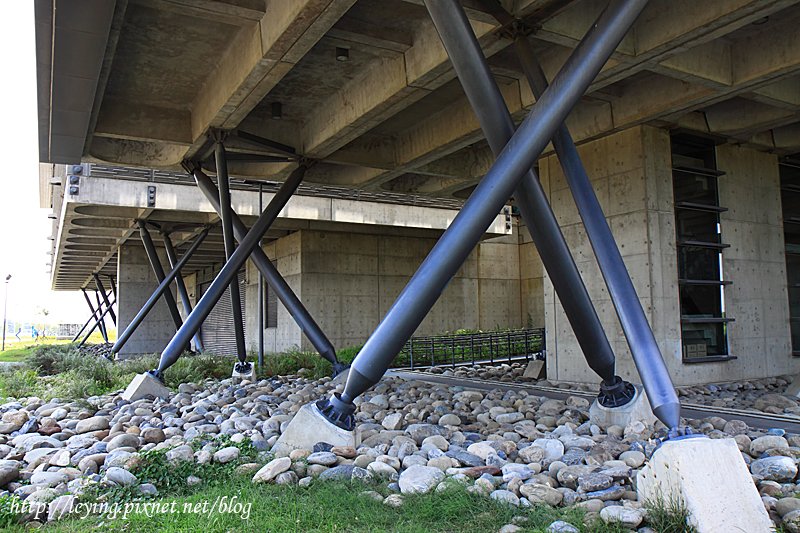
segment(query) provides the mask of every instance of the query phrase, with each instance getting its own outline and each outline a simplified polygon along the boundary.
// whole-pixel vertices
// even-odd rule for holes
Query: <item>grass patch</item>
[[[135,375],[157,367],[159,358],[155,355],[117,362],[109,361],[101,357],[89,356],[80,352],[73,344],[50,344],[37,346],[24,361],[21,367],[7,370],[0,374],[0,396],[17,398],[35,396],[48,400],[54,398],[82,399],[125,388]],[[201,382],[207,379],[229,377],[233,362],[233,358],[209,355],[185,355],[165,374],[166,384],[173,388],[184,382]]]
[[[668,499],[658,498],[644,503],[648,513],[648,522],[653,529],[660,533],[697,533],[696,528],[688,523],[689,513],[681,499],[673,498]]]

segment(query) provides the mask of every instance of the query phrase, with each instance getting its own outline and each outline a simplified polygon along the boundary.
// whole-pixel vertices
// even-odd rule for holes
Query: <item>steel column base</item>
[[[615,376],[611,383],[601,382],[600,391],[597,397],[597,401],[603,406],[609,408],[615,408],[624,406],[632,401],[636,393],[635,387],[631,383],[624,380],[618,376]]]
[[[333,365],[332,378],[334,378],[341,374],[343,372],[350,368],[350,365],[343,363],[339,362],[335,362]]]

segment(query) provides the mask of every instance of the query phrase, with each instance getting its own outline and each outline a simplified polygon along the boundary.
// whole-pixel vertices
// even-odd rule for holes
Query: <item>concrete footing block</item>
[[[674,501],[681,502],[689,513],[689,522],[697,528],[698,533],[712,533],[742,531],[750,533],[773,532],[774,528],[756,487],[734,439],[713,439],[698,437],[664,442],[637,475],[637,490],[640,501],[661,499],[667,503]]]
[[[533,360],[528,363],[522,377],[525,378],[534,379],[538,380],[543,378],[545,374],[545,362],[542,360]]]
[[[792,376],[792,382],[788,385],[787,389],[784,394],[788,396],[800,399],[800,374],[796,374]]]
[[[170,389],[157,379],[148,373],[143,373],[135,376],[122,395],[122,398],[132,402],[148,396],[165,399],[168,398],[171,393]]]
[[[238,362],[234,364],[231,376],[233,380],[245,381],[245,380],[253,382],[256,380],[255,366],[250,362],[244,371],[238,369],[240,363]]]
[[[332,383],[337,385],[341,384],[345,384],[349,375],[350,367],[348,367],[342,371],[338,374],[332,379]]]
[[[358,436],[358,431],[347,431],[331,423],[318,409],[314,403],[303,405],[287,426],[285,430],[270,450],[278,457],[287,456],[293,449],[304,449],[311,450],[316,443],[323,442],[336,446],[348,446],[357,447],[360,443]]]
[[[627,404],[623,406],[614,408],[606,407],[600,404],[595,400],[590,407],[589,413],[591,423],[597,425],[603,429],[615,425],[625,428],[632,422],[636,421],[640,421],[648,426],[652,426],[656,423],[657,419],[653,413],[646,396],[641,387],[636,386],[636,392],[633,399]]]

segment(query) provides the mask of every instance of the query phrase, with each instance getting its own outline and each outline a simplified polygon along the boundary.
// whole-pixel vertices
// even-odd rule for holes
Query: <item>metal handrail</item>
[[[544,359],[545,353],[545,330],[541,328],[514,330],[417,337],[412,337],[406,344],[394,360],[392,367],[405,369],[428,368],[438,366],[475,366],[481,364],[493,364],[501,361],[510,363],[517,360]]]

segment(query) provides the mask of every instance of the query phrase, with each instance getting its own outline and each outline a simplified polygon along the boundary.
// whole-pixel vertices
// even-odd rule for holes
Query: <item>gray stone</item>
[[[319,477],[320,480],[339,481],[348,481],[352,479],[353,472],[357,467],[351,464],[345,464],[343,465],[339,465],[324,471]]]
[[[580,530],[578,528],[567,522],[559,520],[552,523],[546,528],[546,533],[580,533]]]
[[[12,466],[2,466],[0,469],[0,487],[5,487],[9,483],[18,479],[19,477],[19,468]]]
[[[523,484],[520,488],[520,494],[524,496],[532,503],[543,503],[552,506],[557,506],[563,501],[563,494],[554,488],[543,484],[532,484]]]
[[[67,474],[60,472],[52,472],[42,471],[40,472],[36,472],[31,476],[30,481],[32,485],[37,485],[49,487],[53,487],[61,483],[65,483],[69,480],[69,476]]]
[[[75,430],[78,434],[96,431],[104,430],[109,428],[109,419],[105,416],[94,416],[79,421],[76,426]]]
[[[158,496],[158,491],[155,485],[148,483],[144,483],[139,486],[139,490],[143,495],[148,496]]]
[[[399,483],[401,493],[405,494],[414,493],[426,493],[432,490],[445,476],[443,472],[437,468],[418,465],[413,465],[401,473],[398,483]]]
[[[519,497],[512,492],[507,490],[495,490],[490,494],[490,498],[496,501],[510,505],[519,506],[520,502]]]
[[[758,457],[766,451],[773,448],[788,448],[788,442],[784,437],[771,435],[766,435],[755,439],[751,442],[750,449],[750,454],[755,457]]]
[[[253,477],[252,481],[253,483],[266,482],[273,480],[277,475],[286,471],[291,467],[291,460],[287,457],[280,457],[271,461],[262,467]]]
[[[542,460],[543,467],[553,462],[560,460],[565,451],[563,443],[557,439],[544,438],[542,439],[537,439],[533,442],[533,446],[536,446],[540,448],[544,451],[544,457]]]
[[[782,517],[790,512],[800,510],[800,499],[795,497],[786,497],[778,500],[775,505],[775,509],[778,514]]]
[[[107,469],[105,477],[107,480],[117,485],[126,486],[136,484],[138,480],[135,475],[122,468],[115,467]]]
[[[794,460],[788,457],[780,456],[773,456],[755,460],[750,465],[751,474],[765,480],[771,480],[781,482],[785,482],[792,481],[798,473],[798,468]]]
[[[789,533],[800,533],[800,510],[796,510],[788,513],[782,517],[782,526],[784,530]]]
[[[384,417],[381,422],[382,426],[388,430],[398,430],[402,427],[403,421],[403,417],[402,413],[391,413]]]
[[[325,451],[326,452],[318,452],[310,454],[306,459],[309,464],[317,464],[327,466],[331,466],[336,465],[338,461],[338,457],[334,453]]]
[[[76,500],[76,495],[68,494],[57,497],[48,504],[48,510],[47,521],[50,522],[55,521],[67,517],[73,510]]]
[[[217,451],[213,454],[213,461],[215,462],[224,464],[233,461],[239,457],[240,452],[239,448],[234,446],[230,446],[221,449]]]
[[[190,461],[194,461],[194,452],[190,445],[180,445],[166,452],[165,456],[167,460],[171,462]]]
[[[444,415],[439,419],[438,424],[441,425],[460,426],[462,422],[459,416],[449,413]]]
[[[607,523],[619,523],[625,527],[633,529],[639,526],[644,518],[644,512],[638,509],[628,508],[616,505],[605,507],[600,511],[600,516],[603,521]]]
[[[613,479],[612,477],[602,473],[592,473],[583,475],[578,478],[578,491],[583,492],[589,492],[600,491],[611,487],[613,483]]]
[[[110,452],[118,448],[130,447],[134,448],[138,448],[139,444],[139,437],[136,435],[125,433],[116,436],[107,443],[107,451]]]

